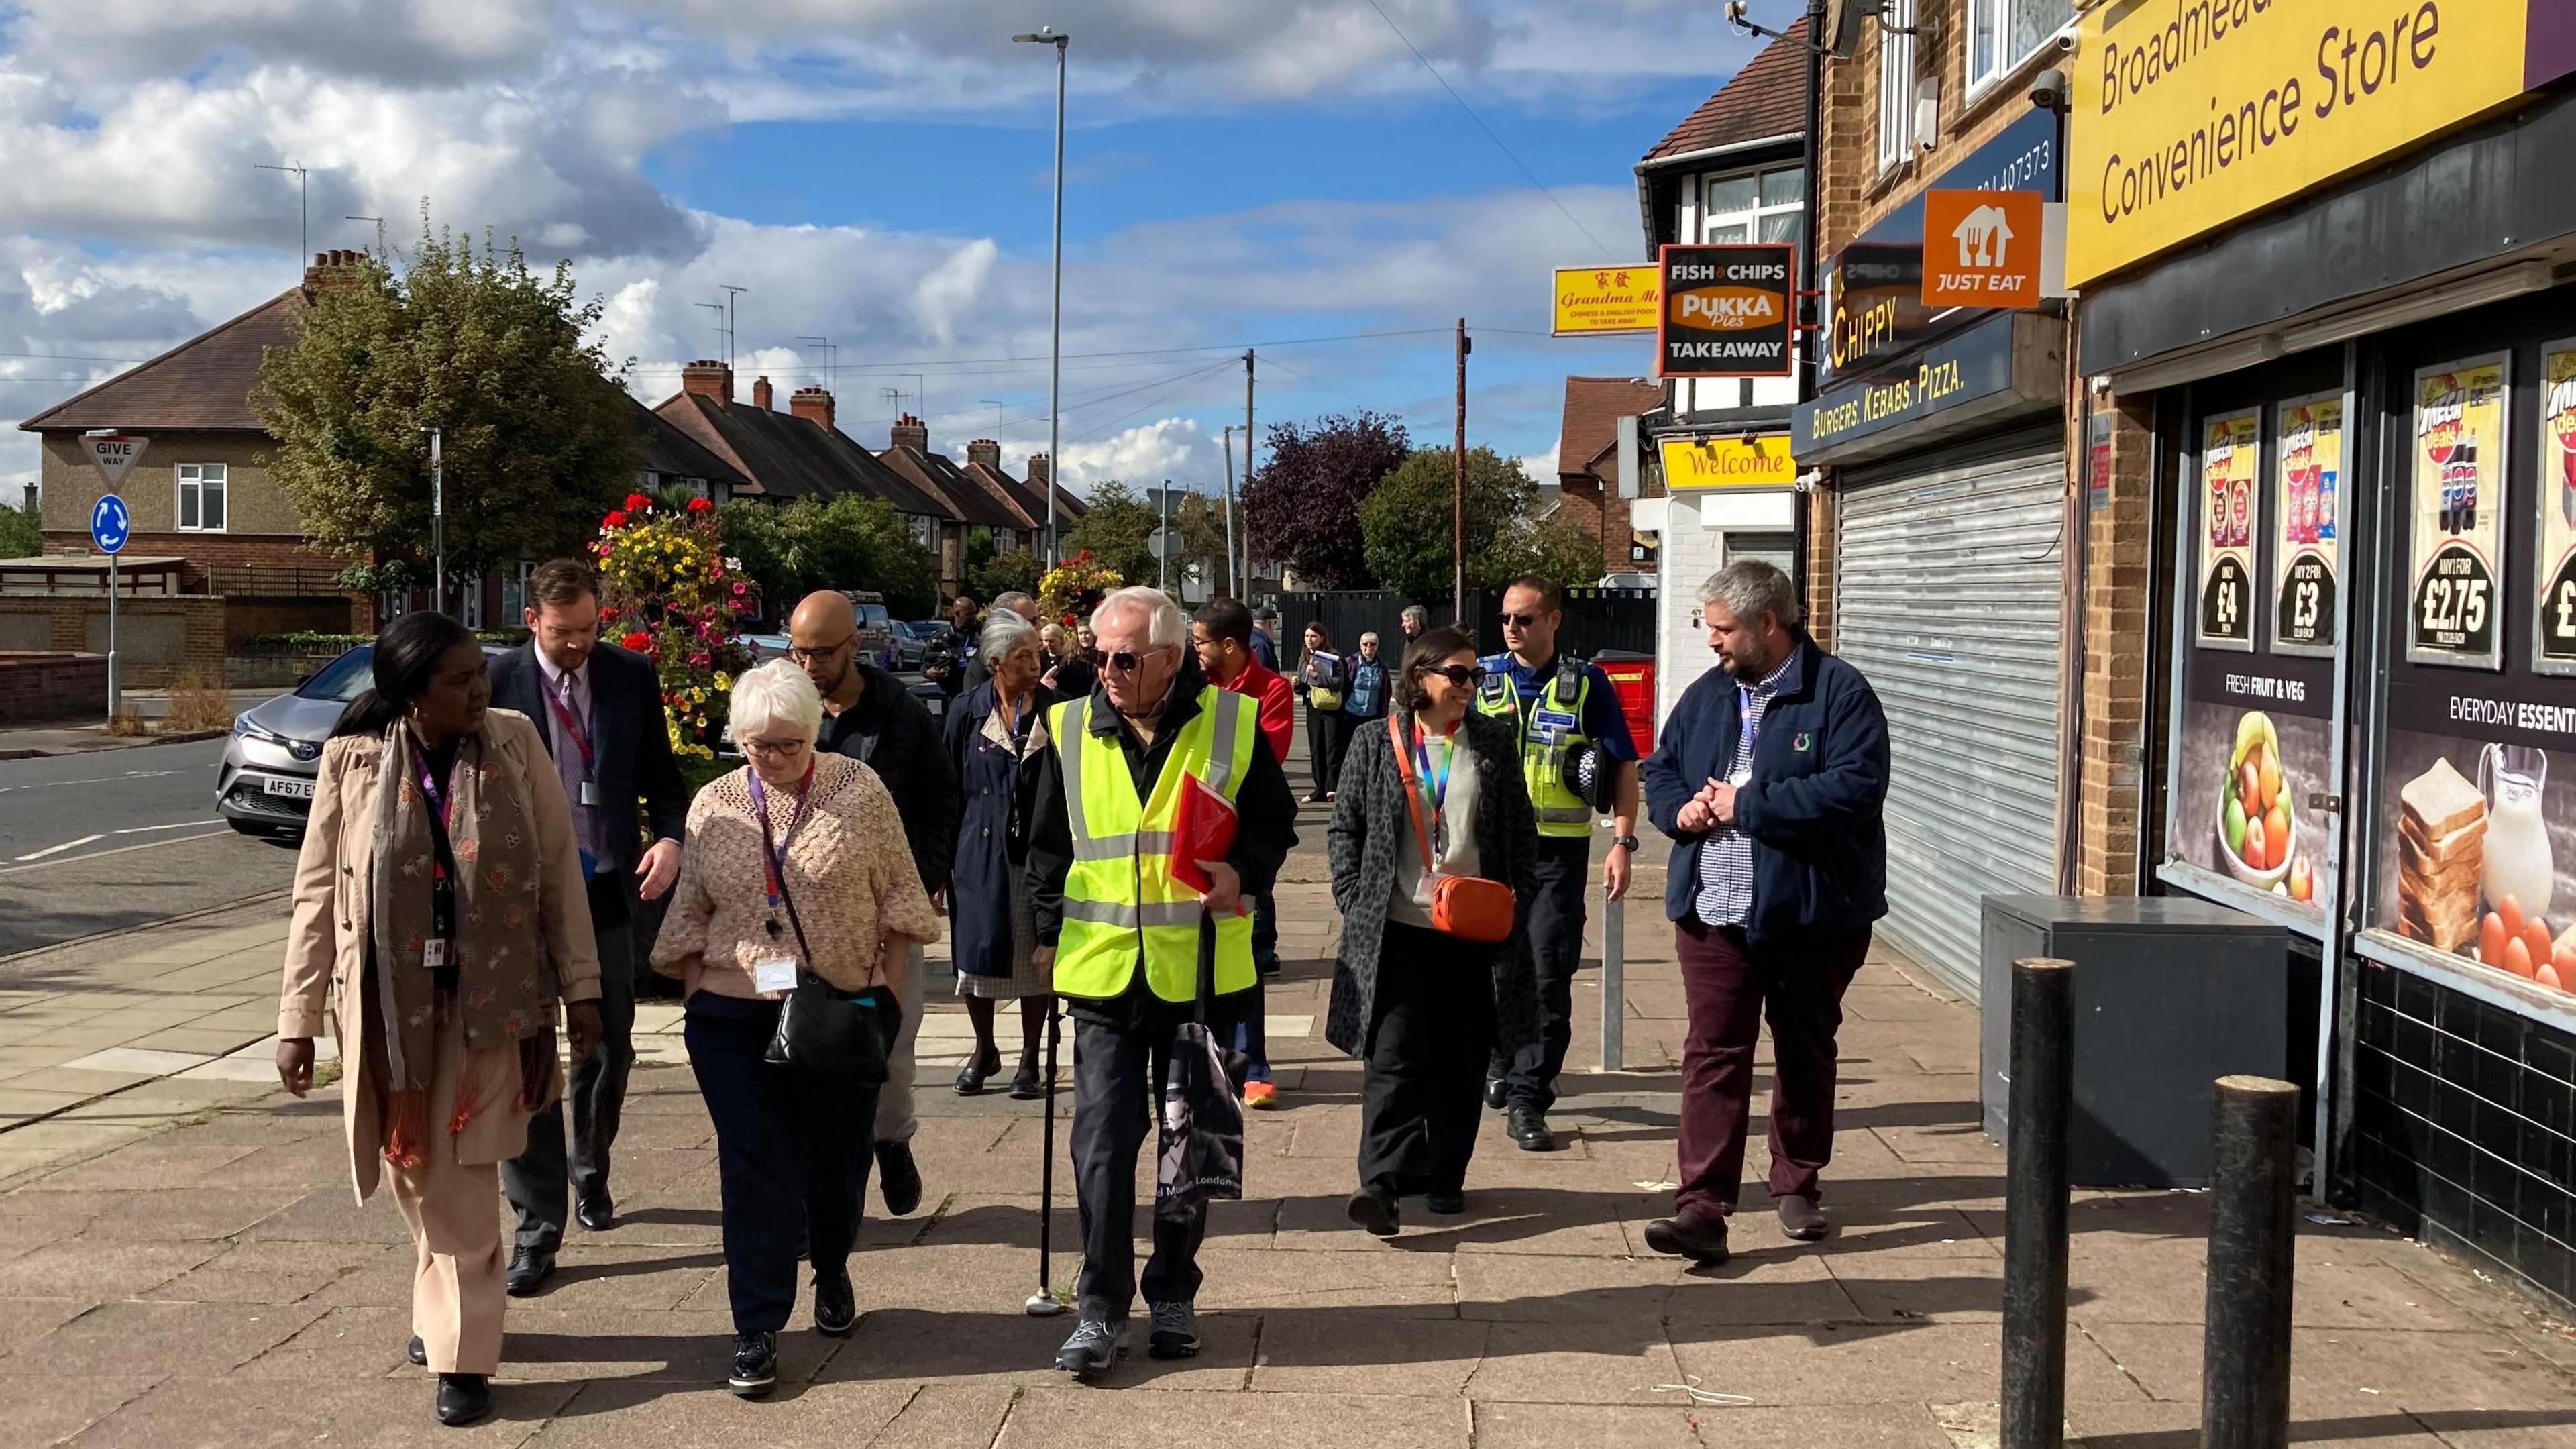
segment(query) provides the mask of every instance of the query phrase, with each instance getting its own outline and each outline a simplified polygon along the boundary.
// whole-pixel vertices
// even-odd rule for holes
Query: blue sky
[[[742,388],[763,371],[787,388],[826,380],[823,351],[797,339],[831,336],[843,429],[874,447],[897,406],[926,410],[940,448],[995,434],[1010,465],[1044,445],[1051,57],[1006,36],[1051,21],[1074,35],[1068,164],[1064,469],[1075,480],[1218,482],[1218,429],[1242,417],[1241,347],[1263,344],[1262,422],[1370,406],[1399,414],[1428,442],[1449,436],[1451,319],[1464,314],[1479,339],[1471,372],[1471,441],[1540,460],[1553,448],[1564,375],[1643,371],[1646,342],[1547,339],[1546,268],[1641,254],[1631,164],[1752,52],[1696,0],[1379,0],[1314,0],[1259,8],[1194,0],[774,0],[757,10],[698,0],[0,0],[0,216],[19,219],[0,235],[0,420],[22,417],[116,367],[274,294],[295,277],[293,182],[252,168],[282,158],[313,167],[313,245],[364,245],[374,230],[343,215],[387,215],[400,242],[425,199],[438,220],[516,235],[541,259],[563,254],[608,305],[603,337],[648,401],[675,390],[679,363],[718,350],[705,302],[737,283]],[[0,436],[0,483],[33,472],[32,439]],[[1490,139],[1395,34],[1399,26],[1502,140]]]

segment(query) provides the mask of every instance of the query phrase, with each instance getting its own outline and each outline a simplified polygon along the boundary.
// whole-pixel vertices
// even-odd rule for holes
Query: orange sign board
[[[2037,191],[1933,190],[1925,193],[1921,300],[1928,307],[2035,308],[2042,299],[2044,196]]]

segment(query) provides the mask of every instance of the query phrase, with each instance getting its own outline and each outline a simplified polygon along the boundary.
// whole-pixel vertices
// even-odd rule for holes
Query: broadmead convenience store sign
[[[2484,116],[2576,68],[2576,4],[2566,0],[2110,0],[2085,13],[2073,62],[2069,145],[2067,281],[2076,287],[2243,218],[2431,136]]]

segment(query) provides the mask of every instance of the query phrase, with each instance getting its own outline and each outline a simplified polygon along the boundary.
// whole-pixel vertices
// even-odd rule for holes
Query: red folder
[[[1210,888],[1211,880],[1196,862],[1226,860],[1237,833],[1237,813],[1233,805],[1194,776],[1183,781],[1168,866],[1172,879],[1202,894]]]

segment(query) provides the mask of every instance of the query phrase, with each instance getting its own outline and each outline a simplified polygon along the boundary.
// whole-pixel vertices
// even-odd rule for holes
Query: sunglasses
[[[1501,623],[1506,627],[1530,628],[1548,616],[1540,614],[1520,614],[1506,613],[1501,616]]]
[[[1440,675],[1458,687],[1471,688],[1481,683],[1488,673],[1480,664],[1452,664],[1443,666],[1424,666],[1419,672],[1425,675]]]
[[[1129,651],[1121,651],[1105,655],[1102,660],[1102,668],[1119,673],[1135,673],[1142,667],[1144,662],[1162,651],[1150,650],[1142,654]]]

